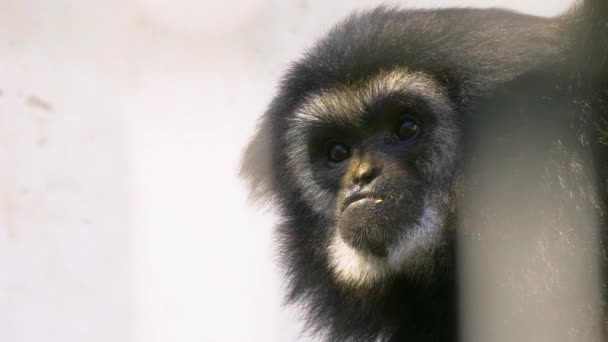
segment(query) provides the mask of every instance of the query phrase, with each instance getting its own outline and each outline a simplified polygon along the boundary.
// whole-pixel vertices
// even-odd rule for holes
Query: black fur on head
[[[559,151],[594,155],[585,172],[597,178],[600,190],[593,193],[594,210],[603,212],[608,188],[608,120],[606,116],[606,47],[605,30],[606,6],[599,0],[578,6],[564,16],[548,19],[501,10],[449,9],[411,11],[385,7],[353,14],[336,26],[286,72],[276,96],[259,123],[257,133],[245,151],[242,172],[256,198],[272,202],[281,218],[276,228],[277,244],[288,287],[287,301],[299,303],[305,312],[308,329],[332,341],[410,340],[415,341],[449,341],[458,339],[456,235],[467,211],[461,204],[468,191],[483,183],[483,174],[473,178],[466,172],[476,165],[480,144],[498,149],[505,161],[523,156],[500,146],[505,139],[537,136],[534,155],[550,156],[538,164],[539,170],[552,163],[551,156],[560,140]],[[531,121],[524,129],[517,125]],[[534,133],[542,127],[544,134]]]

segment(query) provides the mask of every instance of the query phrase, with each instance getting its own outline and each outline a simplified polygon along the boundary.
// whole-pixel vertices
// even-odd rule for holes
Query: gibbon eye
[[[417,137],[419,133],[420,128],[417,122],[411,119],[405,119],[401,124],[398,129],[397,134],[400,140],[405,141],[411,140]]]
[[[332,144],[329,148],[328,155],[330,160],[338,163],[343,161],[350,157],[350,152],[347,146],[346,146],[342,144]]]

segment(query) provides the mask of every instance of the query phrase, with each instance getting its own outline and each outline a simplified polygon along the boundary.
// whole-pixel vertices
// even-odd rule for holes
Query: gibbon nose
[[[353,178],[353,182],[355,185],[362,186],[366,185],[372,182],[380,173],[380,167],[373,164],[369,162],[362,162],[354,171]]]

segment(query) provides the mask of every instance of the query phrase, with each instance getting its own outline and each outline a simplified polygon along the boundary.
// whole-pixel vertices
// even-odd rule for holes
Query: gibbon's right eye
[[[337,143],[335,144],[330,145],[329,149],[328,154],[329,159],[334,162],[339,163],[349,158],[350,156],[350,152],[348,147],[342,144]]]

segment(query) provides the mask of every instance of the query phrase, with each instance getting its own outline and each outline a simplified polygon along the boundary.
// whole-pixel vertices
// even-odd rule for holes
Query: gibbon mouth
[[[362,201],[372,201],[375,203],[381,203],[385,200],[377,196],[373,196],[370,194],[363,193],[359,193],[347,197],[342,206],[341,211],[341,213],[345,211],[347,207],[354,203]]]

